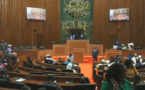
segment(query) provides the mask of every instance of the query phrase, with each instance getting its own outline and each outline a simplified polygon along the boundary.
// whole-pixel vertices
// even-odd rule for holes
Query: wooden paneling
[[[119,40],[126,45],[127,45],[127,43],[131,41],[134,42],[135,46],[140,46],[144,47],[145,45],[144,39],[145,37],[145,9],[144,11],[145,5],[145,0],[94,0],[94,16],[93,21],[94,19],[93,34],[93,42],[98,41],[99,41],[104,45],[104,49],[111,48],[115,41],[116,40],[118,39]],[[130,20],[128,21],[122,21],[110,22],[109,19],[109,10],[112,9],[116,9],[119,8],[129,8],[130,10]]]
[[[73,52],[73,48],[84,48],[84,54],[87,55],[88,55],[89,49],[89,40],[67,40],[67,43],[68,47],[67,45],[68,49],[68,53]]]
[[[4,39],[7,43],[10,43],[14,46],[32,46],[36,45],[41,46],[45,46],[46,48],[50,48],[51,46],[51,41],[56,41],[58,44],[60,41],[60,0],[0,0],[0,41]],[[46,15],[47,20],[45,21],[41,21],[27,20],[26,17],[26,7],[33,7],[42,8],[46,9],[47,14]],[[40,35],[44,37],[37,37],[35,36]],[[34,31],[34,28],[36,28],[36,31]]]
[[[68,52],[67,47],[65,44],[58,45],[60,44],[57,44],[53,45],[53,56],[66,56],[67,54],[67,50]]]
[[[97,48],[99,52],[99,56],[103,56],[104,52],[103,54],[103,44],[96,44],[98,45],[94,44],[90,44],[89,47],[89,54],[87,55],[92,56],[92,53],[95,47]]]
[[[0,0],[0,41],[4,39],[7,43],[11,43],[14,46],[31,46],[33,45],[44,46],[47,48],[51,48],[51,41],[56,41],[56,43],[60,43],[60,1],[62,0]],[[108,48],[111,48],[115,40],[119,40],[126,45],[127,45],[128,42],[133,41],[135,45],[136,46],[140,46],[145,47],[145,41],[144,43],[145,33],[145,10],[144,12],[145,4],[145,0],[94,0],[94,12],[93,22],[94,20],[93,27],[93,42],[98,41],[100,41],[104,46],[104,50]],[[128,21],[114,22],[110,22],[109,19],[109,10],[111,9],[115,9],[117,8],[130,8],[130,20]],[[26,7],[30,7],[45,8],[47,14],[46,19],[48,20],[44,21],[39,21],[27,20],[26,17]],[[34,29],[35,28],[38,30],[34,31]],[[41,35],[38,38],[37,35]],[[40,40],[43,39],[42,41]]]
[[[74,48],[73,50],[73,54],[75,58],[74,59],[74,63],[84,63],[84,48]]]

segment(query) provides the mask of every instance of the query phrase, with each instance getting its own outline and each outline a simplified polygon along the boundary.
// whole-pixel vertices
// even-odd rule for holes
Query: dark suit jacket
[[[99,53],[100,52],[96,49],[94,49],[92,55],[93,58],[97,58]]]

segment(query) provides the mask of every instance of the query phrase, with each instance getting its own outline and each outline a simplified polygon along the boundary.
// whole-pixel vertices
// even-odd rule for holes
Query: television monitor
[[[122,21],[129,20],[130,16],[129,18],[129,8],[122,8],[118,9],[110,9],[110,14],[109,12],[110,16],[109,17],[110,21]]]
[[[31,7],[27,7],[26,16],[28,20],[41,20],[45,21],[46,19],[46,9],[38,8]]]

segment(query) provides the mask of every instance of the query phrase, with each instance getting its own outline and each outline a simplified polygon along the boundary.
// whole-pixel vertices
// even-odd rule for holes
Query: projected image
[[[27,19],[30,20],[46,20],[46,9],[39,8],[27,7]]]
[[[122,8],[120,9],[110,9],[110,17],[109,15],[110,21],[116,21],[129,20],[129,8]]]

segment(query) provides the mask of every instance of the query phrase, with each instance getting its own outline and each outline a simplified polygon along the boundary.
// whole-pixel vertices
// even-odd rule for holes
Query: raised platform
[[[93,63],[93,59],[92,56],[84,56],[84,63]],[[66,61],[67,56],[56,56],[52,57],[53,59],[58,60],[58,58],[62,58]],[[101,58],[105,58],[105,56],[98,56],[97,62],[98,61],[99,63]]]

